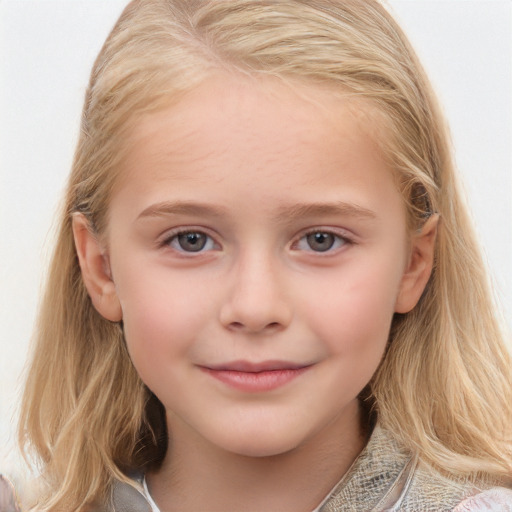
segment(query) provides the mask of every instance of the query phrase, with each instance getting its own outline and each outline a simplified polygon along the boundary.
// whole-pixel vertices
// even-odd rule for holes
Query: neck
[[[352,413],[334,421],[303,444],[288,452],[268,457],[251,457],[229,452],[211,444],[203,438],[193,433],[178,421],[174,420],[170,429],[172,437],[168,452],[160,469],[147,475],[148,486],[152,496],[162,512],[207,510],[228,512],[243,510],[248,512],[266,510],[311,512],[321,501],[347,471],[364,446],[365,440],[361,427],[360,412],[356,404]]]

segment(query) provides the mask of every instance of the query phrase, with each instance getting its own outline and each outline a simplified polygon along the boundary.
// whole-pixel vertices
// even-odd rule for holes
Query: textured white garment
[[[508,489],[490,489],[472,497],[470,497],[465,500],[456,507],[453,512],[512,512],[512,490]]]
[[[418,459],[402,448],[394,439],[391,434],[377,425],[367,445],[352,466],[322,503],[312,512],[483,512],[512,512],[512,490],[500,487],[479,486],[464,480],[457,482],[449,479],[418,461]],[[142,493],[127,484],[115,483],[111,502],[96,510],[96,512],[160,512],[152,499],[143,478],[138,478],[138,483],[143,489]]]
[[[512,512],[512,490],[499,487],[488,489],[486,485],[478,486],[467,480],[457,482],[449,479],[422,463],[397,443],[391,434],[377,425],[368,444],[322,508],[320,512],[339,512],[348,510],[355,512],[476,512],[490,511]]]

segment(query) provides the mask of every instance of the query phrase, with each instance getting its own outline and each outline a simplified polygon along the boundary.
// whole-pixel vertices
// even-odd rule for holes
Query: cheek
[[[382,268],[361,266],[363,268],[353,268],[347,273],[343,272],[330,282],[328,287],[324,287],[321,294],[317,292],[309,304],[310,315],[310,323],[321,338],[325,340],[331,353],[347,354],[354,352],[367,356],[375,352],[379,353],[384,350],[389,334],[399,283],[399,273],[390,271],[389,267]]]
[[[153,379],[159,375],[162,361],[171,361],[182,353],[186,353],[186,343],[169,305],[159,301],[154,302],[141,300],[122,303],[124,330],[127,347],[134,366],[144,382],[152,389]]]
[[[170,276],[165,277],[161,275],[157,279],[148,272],[140,272],[121,279],[118,293],[122,307],[125,336],[130,356],[143,381],[148,373],[157,372],[159,367],[188,353],[193,347],[193,341],[206,327],[209,318],[214,314],[211,310],[213,302],[205,290],[191,285],[190,281]]]

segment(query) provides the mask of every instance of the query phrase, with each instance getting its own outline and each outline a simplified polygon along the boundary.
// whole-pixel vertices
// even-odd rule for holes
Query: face
[[[166,408],[170,431],[188,431],[220,449],[251,456],[274,455],[295,449],[323,434],[331,425],[345,426],[357,421],[357,396],[371,378],[383,355],[393,314],[402,308],[411,256],[404,205],[391,174],[367,130],[369,106],[333,96],[328,90],[298,84],[296,88],[269,80],[249,81],[231,78],[212,79],[167,110],[144,117],[135,128],[119,182],[111,201],[105,251],[114,291],[122,315],[129,352],[138,373]]]

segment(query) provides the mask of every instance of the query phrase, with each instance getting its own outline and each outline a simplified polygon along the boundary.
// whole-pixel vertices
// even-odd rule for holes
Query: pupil
[[[314,233],[308,235],[307,238],[308,244],[313,251],[323,252],[329,250],[334,244],[334,235],[327,233],[318,232]]]
[[[183,233],[178,236],[179,245],[183,250],[191,252],[197,252],[203,249],[206,244],[206,237],[204,234],[191,232],[192,233]]]

